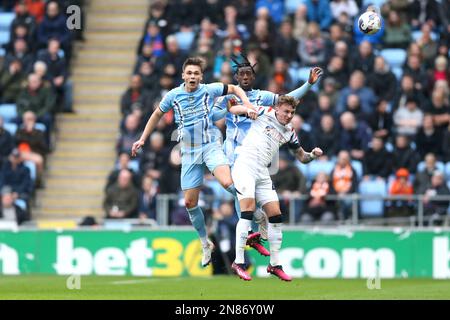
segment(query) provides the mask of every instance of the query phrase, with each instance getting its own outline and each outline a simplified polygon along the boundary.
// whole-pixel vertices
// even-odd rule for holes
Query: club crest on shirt
[[[280,146],[288,142],[287,141],[283,136],[284,135],[280,134],[276,128],[270,125],[267,125],[265,128],[264,133],[268,136],[273,140],[277,142]]]

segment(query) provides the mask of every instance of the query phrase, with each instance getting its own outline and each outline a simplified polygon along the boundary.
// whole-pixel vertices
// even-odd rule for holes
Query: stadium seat
[[[420,30],[416,30],[418,31],[413,31],[411,34],[414,41],[417,41],[422,35],[422,31]],[[434,33],[436,32],[431,32],[430,35],[431,39],[434,41],[438,40],[438,34]]]
[[[0,13],[0,31],[10,31],[10,28],[11,24],[15,17],[15,13],[7,12],[2,12],[4,13]]]
[[[45,124],[37,122],[34,127],[35,129],[40,131],[45,132],[47,131],[47,129],[45,125]]]
[[[407,55],[407,54],[406,50],[398,48],[387,48],[382,50],[381,50],[380,54],[390,66],[391,68],[402,67],[406,59]]]
[[[36,181],[36,177],[37,173],[36,164],[34,162],[30,161],[24,161],[24,164],[28,169],[29,167],[31,179],[34,181],[32,182]]]
[[[446,167],[443,162],[439,161],[437,161],[436,164],[437,170],[438,170],[444,173],[446,168]],[[425,163],[426,162],[422,161],[418,164],[417,168],[417,172],[419,172],[425,169]]]
[[[393,72],[396,77],[397,81],[400,81],[402,76],[403,76],[403,69],[400,67],[393,67],[391,71]]]
[[[356,171],[358,180],[360,180],[362,178],[363,172],[363,166],[361,161],[356,160],[352,160],[351,163],[351,165],[355,170]]]
[[[16,132],[18,127],[17,124],[13,123],[4,123],[3,126],[5,130],[9,132],[12,136],[14,136]]]
[[[139,160],[130,160],[128,164],[128,169],[129,169],[136,173],[139,173]],[[120,165],[118,161],[117,161],[115,165],[115,169],[119,169],[120,167]]]
[[[302,67],[297,70],[297,77],[300,81],[304,82],[308,81],[310,72],[310,67]]]
[[[8,31],[0,31],[0,46],[9,42],[10,36],[10,32]]]
[[[21,199],[16,199],[14,203],[23,210],[26,211],[27,209],[27,204],[25,200]]]
[[[296,159],[294,162],[296,166],[302,173],[305,177],[309,177],[308,176],[309,167],[308,164],[304,164],[300,162],[300,161]]]
[[[309,163],[307,179],[310,181],[314,180],[318,173],[323,172],[324,172],[328,175],[330,174],[334,167],[335,163],[334,163],[330,161],[322,161],[318,160],[320,161],[314,161]]]
[[[447,181],[450,181],[450,162],[447,162],[445,165],[445,170],[444,168],[445,173],[445,177]]]
[[[381,6],[387,1],[385,0],[363,0],[363,6],[361,7],[365,7],[372,4],[373,5],[374,5],[379,8],[381,8]]]
[[[5,123],[8,122],[10,122],[16,118],[18,114],[17,113],[17,108],[15,104],[0,104],[0,115],[3,119]]]
[[[377,200],[377,199],[364,200],[364,197],[360,202],[360,210],[361,216],[379,217],[383,216],[384,210],[384,199]],[[384,181],[376,180],[362,181],[359,185],[359,192],[362,196],[366,195],[369,196],[369,195],[373,196],[374,195],[383,197],[386,196],[386,184]]]

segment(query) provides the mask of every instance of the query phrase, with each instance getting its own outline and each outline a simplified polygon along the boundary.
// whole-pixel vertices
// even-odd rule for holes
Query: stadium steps
[[[136,49],[144,27],[148,10],[148,0],[95,0],[87,7],[85,41],[76,43],[76,49],[72,69],[72,79],[74,86],[74,114],[59,114],[57,121],[56,148],[48,157],[44,189],[38,189],[33,214],[38,221],[48,221],[54,219],[76,219],[89,215],[99,218],[104,216],[102,205],[107,175],[112,170],[116,158],[115,145],[119,133],[120,111],[120,97],[126,88],[136,59]]]

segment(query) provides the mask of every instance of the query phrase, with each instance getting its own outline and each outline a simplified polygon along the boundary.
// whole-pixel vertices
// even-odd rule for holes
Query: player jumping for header
[[[211,261],[211,254],[214,246],[207,236],[203,212],[198,205],[199,194],[203,179],[204,166],[205,164],[224,188],[236,197],[236,190],[232,181],[229,163],[222,149],[220,141],[220,132],[214,125],[212,120],[214,99],[227,94],[234,94],[242,100],[245,113],[252,118],[256,118],[256,112],[242,89],[234,85],[225,85],[221,83],[201,84],[203,76],[203,61],[199,58],[188,58],[183,65],[182,79],[184,83],[168,92],[161,101],[158,108],[152,114],[139,140],[132,145],[132,156],[136,155],[137,151],[143,146],[158,122],[165,113],[174,107],[175,121],[178,125],[178,139],[181,143],[182,160],[181,179],[181,187],[184,192],[184,201],[191,221],[201,240],[203,250],[202,265],[207,266]]]

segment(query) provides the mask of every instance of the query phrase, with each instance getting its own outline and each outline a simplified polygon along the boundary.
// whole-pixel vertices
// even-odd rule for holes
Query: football
[[[365,34],[372,35],[376,33],[380,30],[381,26],[381,19],[379,15],[376,12],[372,11],[367,11],[361,15],[358,20],[358,26],[361,31]]]

